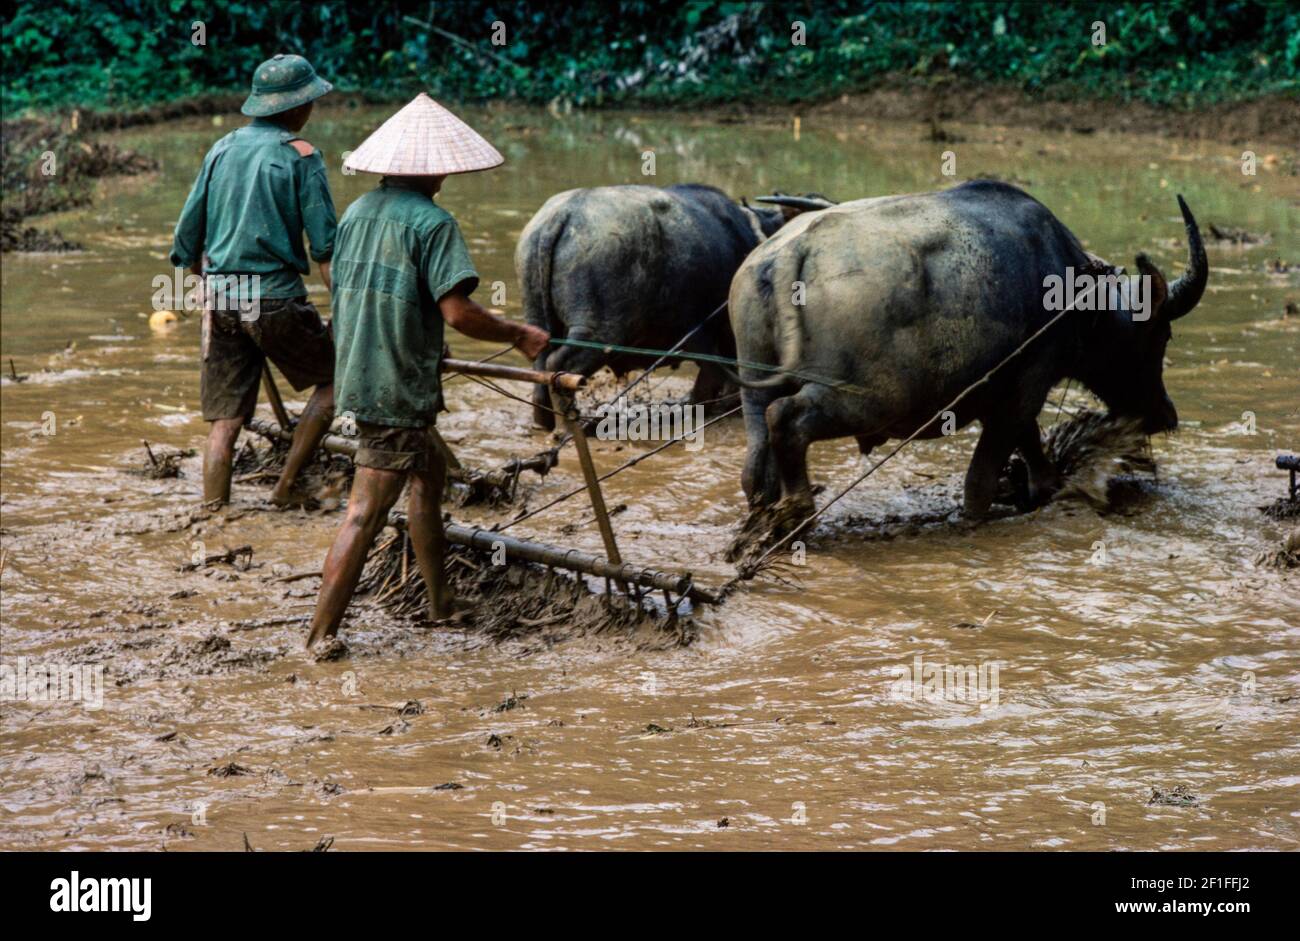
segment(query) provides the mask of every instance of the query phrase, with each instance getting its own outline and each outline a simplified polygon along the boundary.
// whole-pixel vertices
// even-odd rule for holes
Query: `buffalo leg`
[[[1032,420],[1021,430],[1017,443],[1017,447],[1025,462],[1028,471],[1029,491],[1030,506],[1037,506],[1047,502],[1060,486],[1060,479],[1054,464],[1043,454],[1041,437],[1036,420]]]
[[[550,390],[545,384],[534,384],[532,397],[534,425],[548,431],[553,430],[555,426],[555,417],[551,409]],[[533,365],[535,369],[543,372],[546,368],[548,356],[547,352],[542,352],[535,360]]]
[[[780,483],[776,464],[770,444],[766,412],[770,404],[780,397],[780,392],[764,389],[744,389],[741,393],[743,413],[746,430],[748,450],[742,474],[742,487],[751,508],[758,508],[776,503],[781,494]]]
[[[780,477],[782,502],[801,512],[811,512],[813,505],[812,490],[807,467],[807,451],[812,442],[840,436],[843,432],[830,417],[832,413],[828,403],[817,401],[819,394],[816,387],[807,386],[795,395],[779,398],[768,406],[766,413],[770,446]]]
[[[984,422],[983,429],[965,478],[963,512],[967,518],[978,519],[987,515],[996,492],[1000,472],[1012,450],[1017,444],[1017,427],[1003,422]]]

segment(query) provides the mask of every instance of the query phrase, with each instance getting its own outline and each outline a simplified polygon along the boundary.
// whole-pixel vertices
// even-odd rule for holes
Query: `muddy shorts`
[[[211,420],[249,417],[255,409],[264,360],[269,357],[297,392],[312,386],[333,383],[334,347],[330,329],[322,320],[316,308],[304,297],[295,299],[268,299],[261,302],[259,315],[254,319],[242,320],[238,311],[213,310],[206,315],[211,319],[206,332],[201,373],[201,400],[204,420]]]
[[[380,425],[357,421],[358,449],[353,462],[358,466],[397,471],[422,471],[430,469],[439,458],[429,427],[414,428]]]

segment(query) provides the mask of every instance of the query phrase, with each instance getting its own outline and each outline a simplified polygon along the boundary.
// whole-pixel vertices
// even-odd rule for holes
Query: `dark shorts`
[[[429,427],[415,428],[387,426],[357,421],[358,447],[354,460],[355,465],[377,469],[399,471],[424,471],[433,468],[440,459]]]
[[[334,348],[330,328],[324,324],[316,308],[304,298],[262,300],[256,319],[242,320],[238,311],[214,310],[205,315],[211,318],[207,334],[201,372],[201,402],[204,420],[243,418],[252,415],[258,398],[258,388],[265,358],[270,358],[296,391],[333,382]]]

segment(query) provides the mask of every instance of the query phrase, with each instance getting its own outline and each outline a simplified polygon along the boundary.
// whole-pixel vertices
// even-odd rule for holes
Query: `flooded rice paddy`
[[[148,325],[155,276],[167,273],[171,227],[207,146],[234,125],[205,118],[116,135],[163,164],[158,175],[107,181],[94,207],[51,220],[86,252],[3,258],[0,647],[5,663],[102,665],[102,707],[33,701],[0,703],[0,848],[309,849],[332,836],[334,849],[1031,849],[1289,849],[1300,843],[1300,573],[1262,562],[1297,524],[1259,511],[1286,491],[1273,457],[1300,444],[1300,315],[1282,316],[1300,297],[1300,184],[1294,152],[1260,146],[1258,175],[1241,174],[1241,146],[953,125],[958,142],[933,143],[925,126],[805,120],[797,138],[785,123],[667,115],[572,115],[496,110],[465,114],[507,157],[503,169],[450,180],[439,200],[460,219],[484,283],[504,282],[506,311],[520,315],[512,258],[517,233],[548,195],[575,186],[642,181],[643,152],[655,151],[656,184],[702,180],[738,195],[817,191],[838,199],[932,189],[985,174],[1011,181],[1043,200],[1094,252],[1126,266],[1143,250],[1172,278],[1187,258],[1174,193],[1183,193],[1201,222],[1269,236],[1244,248],[1210,242],[1210,286],[1199,308],[1176,324],[1164,376],[1183,427],[1152,442],[1159,475],[1110,514],[1066,502],[971,529],[951,518],[977,430],[910,447],[835,507],[809,540],[796,586],[760,580],[695,616],[695,643],[668,648],[616,633],[490,642],[472,633],[422,629],[361,602],[346,632],[352,656],[321,664],[301,653],[301,617],[312,609],[318,570],[341,513],[268,510],[265,487],[244,481],[225,514],[200,511],[199,457],[183,457],[178,478],[141,477],[142,439],[163,453],[200,446],[196,318],[157,334]],[[741,423],[711,425],[699,450],[671,449],[612,479],[604,489],[625,558],[718,585],[735,574],[722,555],[744,515]],[[463,380],[450,385],[441,431],[466,464],[491,468],[551,446],[525,405]],[[340,173],[340,156],[378,124],[383,110],[323,110],[304,133],[325,152],[339,213],[374,181]],[[523,522],[512,533],[600,552],[600,538],[586,504],[576,499]],[[852,440],[813,446],[812,475],[832,493],[862,469]],[[581,481],[571,447],[548,478],[523,477],[521,507],[536,507]],[[654,444],[592,441],[598,466],[607,470]],[[192,557],[245,546],[252,558],[180,572]],[[453,509],[456,520],[487,525],[516,509]],[[477,359],[495,348],[452,335],[456,355]],[[956,154],[956,178],[940,173],[943,151]],[[1070,409],[1089,404],[1076,387],[1063,400]],[[689,367],[663,389],[686,391]],[[1040,422],[1057,421],[1058,389]]]

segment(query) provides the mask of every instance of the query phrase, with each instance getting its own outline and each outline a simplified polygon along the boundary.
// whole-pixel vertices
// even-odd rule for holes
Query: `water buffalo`
[[[778,209],[740,206],[715,187],[693,184],[662,187],[619,185],[566,191],[550,198],[521,232],[514,263],[522,287],[526,320],[558,337],[644,348],[669,349],[725,301],[732,275],[751,250],[800,211],[833,205],[821,197],[777,197]],[[536,368],[591,374],[607,364],[618,374],[648,366],[654,359],[588,348],[557,346],[537,359]],[[734,343],[726,316],[720,312],[683,347],[686,352],[734,356]],[[703,363],[691,394],[693,404],[718,399],[729,385],[723,371]],[[536,423],[548,429],[555,425],[545,388],[535,389],[534,412]]]
[[[1101,279],[1101,288],[1076,294],[1071,311],[960,402],[949,416],[928,424],[919,437],[933,438],[979,419],[983,428],[965,479],[963,511],[981,517],[990,507],[1000,469],[1015,448],[1021,450],[1031,475],[1031,496],[1041,500],[1058,485],[1041,449],[1037,417],[1052,386],[1068,376],[1099,396],[1113,415],[1139,417],[1146,434],[1177,428],[1177,414],[1162,384],[1162,361],[1173,321],[1197,306],[1207,283],[1207,261],[1196,221],[1179,196],[1191,256],[1188,270],[1170,285],[1143,254],[1136,259],[1144,279],[1115,285],[1122,271],[1087,253],[1072,233],[1040,202],[1011,185],[977,180],[940,192],[856,200],[797,219],[749,255],[730,286],[730,316],[738,350],[748,448],[742,483],[752,509],[770,515],[772,532],[786,532],[814,506],[805,458],[811,442],[853,435],[864,455],[889,439],[905,438],[998,365],[1062,309],[1062,294],[1049,288],[1072,274],[1079,286]],[[778,365],[778,374],[743,367],[745,362]],[[797,304],[795,287],[802,285],[804,304]]]

